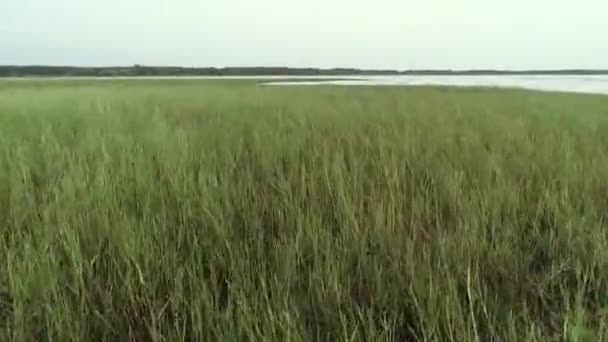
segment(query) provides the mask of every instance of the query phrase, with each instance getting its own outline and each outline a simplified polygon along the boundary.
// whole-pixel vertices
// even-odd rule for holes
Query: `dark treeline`
[[[94,76],[101,77],[124,76],[243,76],[278,75],[296,75],[300,76],[317,75],[388,75],[399,73],[393,70],[365,70],[345,68],[327,69],[305,68],[271,67],[240,67],[218,68],[163,67],[151,66],[142,66],[137,65],[126,67],[75,67],[53,66],[0,66],[0,77],[41,76]]]
[[[267,76],[284,75],[303,76],[336,75],[340,76],[351,75],[608,75],[608,70],[591,70],[579,69],[557,70],[433,70],[409,70],[405,71],[391,70],[371,70],[348,68],[320,69],[316,68],[261,67],[198,68],[180,67],[166,67],[133,65],[126,67],[81,67],[59,66],[0,66],[0,77],[17,77],[38,76],[57,77],[55,76],[74,77],[122,77],[145,76]]]

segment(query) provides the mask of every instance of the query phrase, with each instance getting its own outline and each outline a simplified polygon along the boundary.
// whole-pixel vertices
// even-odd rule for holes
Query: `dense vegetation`
[[[0,82],[0,341],[417,341],[599,341],[608,338],[608,97],[509,90],[430,88],[259,87],[251,83],[175,81],[118,82]]]
[[[526,70],[522,71],[502,70],[409,70],[405,71],[389,70],[371,70],[348,68],[325,69],[311,68],[265,67],[247,67],[207,68],[151,66],[144,66],[138,65],[126,67],[81,67],[59,66],[0,66],[0,77],[55,76],[124,77],[147,76],[257,76],[264,75],[316,76],[323,75],[328,76],[343,75],[524,75],[528,74],[545,75],[608,75],[608,70],[584,70],[580,69],[556,70]]]
[[[396,71],[388,70],[366,70],[342,68],[336,69],[297,68],[277,67],[244,67],[210,68],[167,67],[147,66],[136,65],[128,67],[68,67],[46,66],[0,66],[0,76],[11,76],[15,77],[24,76],[84,76],[107,77],[162,76],[244,76],[277,75],[315,76],[322,75],[385,75],[396,74]]]

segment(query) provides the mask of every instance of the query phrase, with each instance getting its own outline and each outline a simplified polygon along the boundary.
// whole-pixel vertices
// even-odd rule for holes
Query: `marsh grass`
[[[0,87],[0,340],[29,341],[434,341],[599,341],[608,338],[608,97],[508,90],[428,88],[268,88],[242,82],[125,81],[115,82],[3,83]]]

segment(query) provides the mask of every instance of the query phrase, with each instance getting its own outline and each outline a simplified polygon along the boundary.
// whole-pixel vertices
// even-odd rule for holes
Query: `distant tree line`
[[[43,76],[66,76],[121,77],[146,76],[257,76],[300,75],[304,76],[311,75],[386,75],[396,74],[399,72],[392,70],[365,70],[344,68],[328,69],[304,68],[272,67],[239,67],[217,68],[164,67],[135,65],[127,67],[81,67],[59,66],[0,66],[0,77]]]
[[[125,77],[148,76],[277,76],[281,75],[296,76],[314,76],[325,75],[334,76],[357,75],[608,75],[608,70],[591,70],[579,69],[557,70],[526,70],[522,71],[504,70],[410,70],[403,71],[393,70],[380,70],[345,68],[324,69],[312,68],[266,67],[191,68],[185,67],[145,66],[138,65],[123,67],[84,67],[32,65],[28,66],[0,66],[0,77],[55,77],[59,76],[66,77]]]

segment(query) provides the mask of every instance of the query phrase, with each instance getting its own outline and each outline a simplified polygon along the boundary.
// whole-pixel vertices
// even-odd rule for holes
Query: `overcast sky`
[[[516,69],[539,68],[608,68],[608,0],[300,0],[0,0],[0,64],[105,65],[257,66],[342,67],[413,69],[425,68],[505,68]]]

